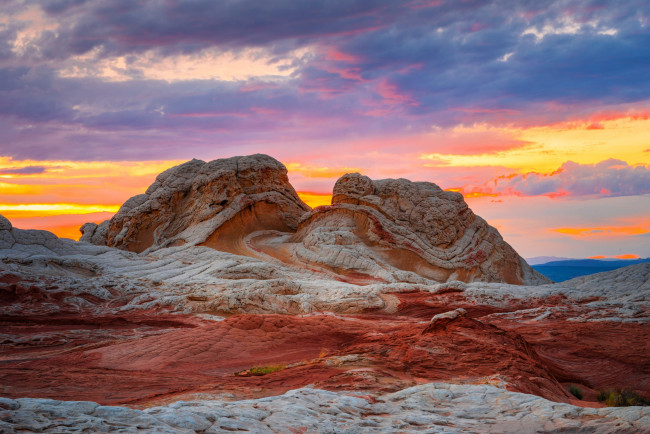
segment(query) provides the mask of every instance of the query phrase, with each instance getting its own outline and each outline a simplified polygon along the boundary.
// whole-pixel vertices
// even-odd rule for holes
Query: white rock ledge
[[[27,432],[66,433],[73,432],[136,432],[177,433],[237,431],[263,433],[298,431],[312,433],[416,432],[438,433],[473,432],[523,433],[528,432],[555,432],[626,433],[650,432],[650,407],[604,408],[600,409],[584,408],[549,401],[536,396],[511,392],[489,385],[459,385],[440,383],[431,383],[406,389],[388,395],[356,395],[306,388],[293,390],[282,395],[258,399],[229,402],[219,401],[179,401],[165,406],[149,408],[143,411],[122,407],[101,406],[92,402],[71,402],[26,398],[14,400],[0,398],[0,433]]]

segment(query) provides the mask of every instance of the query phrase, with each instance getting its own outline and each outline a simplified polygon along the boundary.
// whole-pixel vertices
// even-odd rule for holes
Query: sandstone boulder
[[[374,180],[356,173],[341,176],[334,187],[332,205],[319,207],[303,217],[298,230],[291,241],[296,244],[294,255],[304,262],[342,274],[364,275],[381,281],[406,281],[416,283],[421,279],[445,282],[450,280],[500,282],[515,284],[532,284],[551,283],[548,279],[536,272],[503,240],[498,231],[472,212],[460,193],[445,191],[433,183],[394,179]]]
[[[161,173],[145,193],[128,199],[112,219],[99,225],[87,224],[81,227],[83,241],[137,252],[171,246],[186,245],[205,245],[238,254],[242,249],[242,238],[250,232],[269,229],[284,231],[295,231],[300,217],[310,209],[298,196],[288,180],[286,168],[278,161],[268,156],[258,154],[249,156],[222,159],[206,162],[195,159]]]
[[[0,231],[2,231],[7,230],[7,231],[12,229],[12,225],[10,221],[5,217],[1,215],[0,216]]]
[[[463,308],[458,308],[453,310],[439,314],[433,316],[428,326],[423,330],[422,334],[430,333],[439,330],[446,328],[448,324],[466,315],[467,311]]]

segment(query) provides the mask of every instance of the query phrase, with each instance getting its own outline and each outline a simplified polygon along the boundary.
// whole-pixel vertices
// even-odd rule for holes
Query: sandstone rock
[[[338,276],[284,263],[228,253],[203,246],[183,246],[163,248],[140,255],[128,251],[59,239],[46,234],[12,228],[11,235],[22,241],[0,252],[0,300],[5,320],[0,338],[5,356],[0,381],[12,383],[11,398],[30,396],[25,391],[38,391],[40,396],[70,399],[132,399],[184,390],[197,391],[209,384],[228,385],[236,390],[298,387],[315,383],[337,390],[391,390],[412,385],[414,377],[431,381],[499,375],[517,390],[561,401],[571,397],[553,377],[578,379],[595,389],[619,385],[632,386],[645,396],[650,392],[645,344],[650,314],[650,264],[642,264],[563,284],[524,286],[482,282],[410,283],[404,282],[358,285],[338,280]],[[254,386],[229,383],[218,375],[259,365],[305,362],[311,363],[282,370]],[[464,308],[472,319],[458,319],[450,326],[434,334],[420,333],[433,315]],[[219,326],[201,324],[200,328],[165,327],[162,318],[171,311],[178,318],[204,318],[213,325],[220,314],[230,317]],[[355,356],[353,365],[331,366],[325,361],[333,349],[332,357]],[[163,329],[129,324],[135,320],[161,325]],[[542,346],[543,361],[530,350],[533,344]],[[129,329],[138,335],[137,339],[120,338]],[[92,317],[92,327],[80,327],[79,322]],[[268,313],[280,313],[277,323],[269,317]],[[26,319],[40,326],[24,328]],[[111,320],[124,324],[112,331]],[[75,342],[93,347],[75,349]],[[248,324],[236,330],[235,321]],[[387,372],[399,372],[399,378],[389,376]],[[71,321],[67,332],[62,321]],[[253,348],[258,357],[251,361]]]
[[[193,160],[163,172],[144,194],[135,196],[128,200],[111,220],[98,226],[87,224],[82,227],[82,241],[138,252],[169,246],[204,244],[222,250],[236,253],[242,250],[242,240],[248,233],[258,230],[272,229],[283,231],[294,231],[300,218],[309,208],[300,199],[288,181],[286,168],[278,161],[265,155],[257,155],[216,160],[207,163],[199,160]]]
[[[317,208],[303,217],[297,232],[289,241],[296,244],[292,252],[300,261],[341,274],[354,274],[385,281],[407,281],[415,283],[430,281],[445,282],[449,280],[500,282],[515,284],[532,284],[551,283],[548,279],[535,271],[503,240],[498,231],[472,212],[459,193],[444,191],[434,184],[425,182],[412,182],[405,179],[389,179],[374,181],[365,176],[356,173],[343,175],[334,186],[332,205]]]
[[[650,416],[645,409],[583,409],[545,400],[573,402],[565,378],[585,388],[585,400],[579,405],[596,405],[597,390],[621,386],[649,398],[650,378],[647,372],[647,326],[650,322],[650,264],[642,264],[556,284],[533,285],[543,282],[500,237],[497,231],[471,212],[460,195],[443,191],[433,184],[396,180],[373,181],[358,174],[345,175],[334,187],[333,205],[307,212],[288,183],[283,165],[263,155],[205,162],[194,160],[162,174],[146,193],[131,198],[111,221],[82,226],[82,243],[58,238],[49,232],[17,229],[0,217],[0,302],[2,313],[0,384],[12,384],[0,401],[0,431],[103,431],[116,427],[126,432],[141,429],[162,432],[245,430],[264,432],[295,430],[341,432],[433,430],[516,432],[565,430],[647,432]],[[241,378],[232,373],[253,367],[282,364],[286,368],[265,376]],[[268,397],[234,402],[204,400],[229,394],[232,399]],[[29,399],[25,396],[99,402],[70,402]],[[539,396],[525,395],[489,387],[487,383]],[[144,405],[145,411],[102,405]],[[180,399],[202,400],[147,408]],[[298,389],[308,384],[328,390]],[[459,382],[420,385],[424,381]]]
[[[496,230],[471,211],[459,193],[444,191],[432,183],[390,179],[375,181],[358,174],[346,174],[334,185],[332,206],[318,208],[310,213],[288,181],[286,170],[282,164],[268,156],[254,155],[206,162],[193,160],[163,172],[145,193],[129,199],[112,219],[99,225],[90,223],[83,226],[81,241],[139,252],[180,245],[205,245],[219,250],[268,260],[274,258],[294,267],[312,269],[351,283],[398,283],[427,284],[452,280],[498,282],[517,284],[539,284],[551,282],[532,269],[502,238]]]
[[[13,401],[0,422],[0,429],[7,432],[55,432],[62,433],[84,431],[103,432],[119,427],[120,432],[142,431],[172,433],[246,431],[262,433],[287,432],[308,432],[312,433],[349,432],[359,433],[420,431],[453,433],[472,432],[500,433],[539,432],[586,432],[601,433],[650,431],[650,408],[640,407],[605,409],[582,408],[551,402],[541,398],[509,391],[488,385],[459,385],[439,383],[430,383],[405,389],[395,393],[379,395],[353,395],[309,388],[296,389],[284,394],[259,399],[228,402],[215,400],[181,402],[137,411],[126,407],[107,407],[88,402],[66,402],[43,399],[20,399]]]
[[[82,234],[79,241],[87,242],[92,244],[99,245],[106,245],[106,242],[110,225],[110,220],[106,220],[100,224],[92,223],[87,223],[81,226],[80,230]]]
[[[12,225],[10,221],[6,218],[4,216],[0,215],[0,231],[4,231],[6,230],[8,231],[12,229]]]
[[[457,308],[457,309],[443,313],[433,316],[431,320],[429,325],[423,330],[422,334],[430,333],[440,329],[444,329],[447,325],[453,321],[466,315],[467,311],[462,308]]]

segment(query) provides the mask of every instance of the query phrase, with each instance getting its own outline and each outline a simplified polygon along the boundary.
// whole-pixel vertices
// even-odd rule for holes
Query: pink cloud
[[[498,177],[478,186],[467,185],[460,190],[465,194],[477,193],[522,196],[546,196],[552,198],[604,197],[641,195],[650,193],[650,166],[631,166],[623,160],[609,159],[596,164],[581,164],[570,161],[565,162],[559,169],[551,173],[543,173],[531,172],[524,174],[514,174]]]
[[[386,79],[382,79],[377,83],[375,87],[375,91],[383,98],[391,103],[396,104],[405,104],[414,106],[418,105],[417,101],[411,96],[405,93],[399,91],[395,84],[391,83]]]

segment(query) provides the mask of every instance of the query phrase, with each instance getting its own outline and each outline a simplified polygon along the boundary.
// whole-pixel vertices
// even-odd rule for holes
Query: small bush
[[[628,390],[612,389],[607,389],[609,390],[601,391],[597,396],[597,400],[604,403],[610,407],[639,406],[643,406],[650,405],[650,400],[644,398]]]
[[[237,372],[233,375],[240,376],[259,376],[268,374],[284,369],[287,365],[268,365],[266,366],[261,366],[255,367],[242,371]]]
[[[581,400],[582,400],[583,396],[583,393],[581,389],[575,385],[571,385],[569,389],[570,393],[577,398]]]

